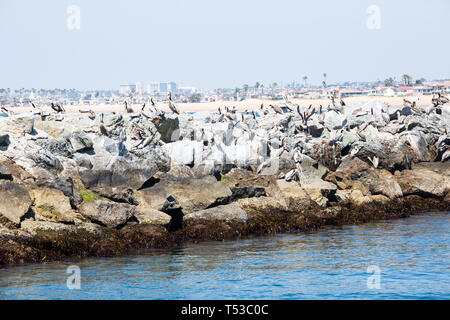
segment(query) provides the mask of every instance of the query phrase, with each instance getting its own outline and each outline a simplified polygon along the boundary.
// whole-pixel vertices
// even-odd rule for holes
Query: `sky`
[[[295,0],[167,0],[163,1],[121,0],[0,0],[0,88],[39,88],[118,89],[120,83],[174,81],[180,85],[193,86],[206,89],[240,87],[244,84],[254,85],[257,81],[267,86],[272,83],[303,82],[302,77],[307,75],[309,84],[321,84],[325,72],[327,82],[383,80],[390,76],[400,79],[405,72],[414,78],[439,79],[449,78],[450,28],[450,0],[338,0],[303,1]],[[76,11],[67,12],[71,5],[79,9],[79,20]]]

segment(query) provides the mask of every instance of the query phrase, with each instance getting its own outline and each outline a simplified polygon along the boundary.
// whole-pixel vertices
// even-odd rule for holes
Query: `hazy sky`
[[[145,82],[173,80],[181,84],[205,88],[234,87],[247,83],[251,85],[258,81],[267,85],[273,82],[301,82],[304,75],[308,76],[310,83],[321,84],[322,74],[326,71],[328,83],[345,80],[358,81],[384,79],[389,76],[400,78],[404,73],[429,79],[450,78],[450,18],[450,1],[446,0],[354,0],[328,1],[270,0],[176,0],[154,1],[132,0],[115,1],[107,0],[0,0],[0,87],[103,89],[116,88],[122,83],[141,81]],[[70,30],[67,25],[68,16],[67,7],[76,4],[80,9],[80,30]],[[367,20],[375,15],[366,13],[370,5],[376,5],[380,10],[380,29],[368,29]]]

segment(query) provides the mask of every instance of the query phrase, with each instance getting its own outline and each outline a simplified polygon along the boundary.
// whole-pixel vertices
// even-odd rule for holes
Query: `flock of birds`
[[[250,140],[254,139],[259,124],[258,120],[272,114],[284,114],[289,113],[299,118],[299,124],[295,126],[296,134],[304,135],[307,139],[312,137],[311,132],[313,126],[320,126],[328,132],[328,139],[324,139],[324,148],[331,148],[335,165],[337,161],[337,144],[341,140],[343,132],[350,129],[348,120],[344,113],[346,104],[341,98],[338,103],[332,95],[331,102],[325,109],[321,104],[317,109],[312,106],[302,107],[289,101],[287,96],[283,105],[269,104],[269,109],[262,104],[257,112],[246,110],[242,113],[234,107],[218,108],[218,112],[212,114],[211,123],[228,122],[231,132],[236,126],[244,132],[233,140],[235,145],[246,131]],[[143,118],[150,120],[156,125],[165,117],[165,112],[157,107],[155,101],[151,97],[151,105],[147,106],[144,102],[138,113],[131,107],[125,99],[123,103],[125,113],[131,118],[131,132],[139,142],[133,148],[142,149],[149,145],[156,135],[156,131],[148,133],[140,123]],[[362,141],[367,141],[363,131],[370,125],[376,127],[395,122],[403,125],[405,117],[398,109],[393,116],[389,114],[389,109],[381,109],[381,122],[377,120],[371,107],[369,121],[365,120],[357,128],[356,133]],[[418,108],[415,101],[403,99],[403,107],[410,109],[411,113],[430,115],[433,111],[438,115],[442,114],[441,106],[450,101],[442,92],[432,97],[432,104],[423,108]],[[43,122],[53,114],[55,121],[63,121],[66,110],[60,104],[52,102],[50,106],[54,113],[46,112],[32,103],[32,114],[40,116]],[[296,147],[291,151],[296,168],[282,176],[287,180],[304,177],[301,165],[302,161],[302,150]],[[446,129],[439,138],[436,145],[441,155],[441,162],[450,159],[450,136]],[[325,124],[326,112],[333,112],[343,115],[344,119],[341,125],[329,129]],[[214,145],[222,143],[214,134],[208,136],[204,128],[200,128],[200,136],[209,153]],[[98,134],[111,137],[111,131],[117,128],[108,128],[103,121],[104,113],[99,113],[100,121]],[[285,144],[285,138],[278,135],[279,139],[278,148],[272,148],[277,158],[285,151],[289,152]],[[179,115],[180,111],[173,100],[172,94],[168,92],[168,107],[174,114]],[[79,113],[87,114],[91,120],[96,120],[97,114],[91,109],[79,109]],[[352,111],[351,115],[357,117],[367,116],[369,111],[358,108]],[[271,161],[263,161],[256,170],[259,175]],[[379,164],[379,157],[367,157],[376,169]],[[271,135],[277,135],[280,128],[276,125],[268,132],[270,141]],[[126,133],[123,128],[118,136],[121,141],[126,141]],[[4,106],[1,111],[11,116],[15,114]],[[359,150],[355,147],[348,156],[354,157]],[[250,117],[254,121],[247,121]],[[180,141],[184,136],[180,136]]]

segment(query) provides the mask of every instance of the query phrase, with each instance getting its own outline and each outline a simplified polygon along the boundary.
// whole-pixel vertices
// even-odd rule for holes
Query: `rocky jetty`
[[[406,105],[402,108],[393,108],[378,102],[355,106],[332,107],[325,110],[295,105],[287,101],[283,104],[242,113],[231,109],[191,114],[180,112],[174,107],[174,113],[167,114],[153,106],[135,114],[128,108],[124,114],[83,112],[72,114],[35,114],[0,117],[0,264],[37,262],[76,257],[117,255],[141,248],[166,247],[188,241],[221,240],[256,234],[316,229],[328,224],[350,224],[372,220],[407,216],[421,210],[448,210],[450,202],[450,104],[422,107]]]

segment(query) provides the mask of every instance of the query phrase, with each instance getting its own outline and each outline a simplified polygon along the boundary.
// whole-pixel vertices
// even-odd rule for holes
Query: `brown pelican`
[[[128,104],[126,100],[123,102],[125,109],[126,113],[134,113],[134,110],[130,107],[129,109]]]
[[[178,114],[179,116],[179,111],[176,106],[173,102],[172,99],[172,95],[170,91],[168,94],[169,103],[169,107],[173,113]]]
[[[145,111],[144,110],[146,106],[145,102],[142,106],[141,111]]]
[[[283,112],[281,108],[277,105],[273,105],[272,104],[268,105],[277,113],[279,114],[283,114]]]
[[[383,121],[387,124],[389,124],[390,120],[390,117],[388,112],[387,112],[383,109],[381,110],[381,114]]]
[[[103,135],[109,137],[109,133],[105,126],[102,123],[100,126],[100,131],[101,135]]]
[[[51,108],[58,113],[60,113],[64,111],[64,109],[58,104],[54,104],[52,101],[51,104]]]
[[[345,102],[341,99],[340,98],[340,102],[341,106],[346,106]]]
[[[89,116],[88,116],[91,120],[95,120],[96,116],[95,112],[93,110],[89,110]]]

